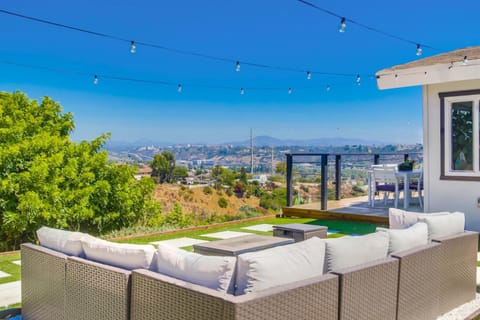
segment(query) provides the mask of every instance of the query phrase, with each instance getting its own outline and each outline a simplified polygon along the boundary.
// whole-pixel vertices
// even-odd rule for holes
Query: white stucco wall
[[[440,160],[441,156],[440,149],[440,99],[437,93],[445,92],[480,89],[480,80],[471,80],[467,81],[462,81],[428,85],[423,86],[423,91],[424,157],[425,212],[446,211],[461,211],[465,213],[466,217],[466,229],[480,231],[480,209],[477,205],[477,200],[480,196],[480,181],[460,181],[440,180],[441,164]]]

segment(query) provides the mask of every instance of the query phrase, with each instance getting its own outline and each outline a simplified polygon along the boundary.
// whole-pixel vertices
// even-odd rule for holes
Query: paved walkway
[[[21,281],[14,281],[16,282],[12,282],[0,285],[0,307],[6,307],[10,305],[16,304],[21,302]]]

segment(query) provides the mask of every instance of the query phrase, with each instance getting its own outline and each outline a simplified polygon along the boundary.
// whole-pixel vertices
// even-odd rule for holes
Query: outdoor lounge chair
[[[283,319],[319,320],[330,319],[338,319],[338,301],[339,283],[337,275],[328,274],[265,290],[261,292],[238,296],[234,296],[201,286],[185,282],[171,277],[147,270],[134,270],[132,274],[132,297],[131,320],[150,320],[159,319],[159,314],[164,319],[227,320],[260,320]]]
[[[476,283],[477,257],[479,236],[478,232],[466,231],[463,233],[441,238],[434,239],[432,240],[441,243],[442,251],[440,263],[440,293],[439,297],[440,309],[440,313],[443,314],[460,305],[475,299],[476,289]]]
[[[344,320],[351,319],[362,320],[383,319],[381,320],[396,319],[398,272],[399,263],[397,259],[389,258],[384,259],[333,272],[340,277],[339,310],[339,319]]]
[[[22,263],[21,274],[22,284],[21,288],[22,298],[22,318],[25,320],[40,320],[67,319],[64,314],[65,296],[65,271],[67,255],[58,252],[50,249],[32,244],[27,243],[21,245],[21,259]]]

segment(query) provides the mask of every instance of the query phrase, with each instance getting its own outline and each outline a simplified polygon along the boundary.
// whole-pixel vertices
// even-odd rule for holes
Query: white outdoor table
[[[409,187],[411,178],[420,177],[422,170],[420,169],[414,169],[416,170],[404,171],[396,171],[396,175],[397,179],[403,181],[404,185],[404,199],[403,204],[405,210],[409,207],[410,197],[411,192]],[[369,170],[368,173],[368,202],[370,207],[374,200],[374,196],[372,193],[372,180],[371,176],[373,171]]]

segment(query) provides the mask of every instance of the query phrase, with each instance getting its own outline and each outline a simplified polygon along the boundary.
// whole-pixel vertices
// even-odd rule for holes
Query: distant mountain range
[[[339,137],[329,138],[305,139],[280,139],[268,136],[256,136],[254,139],[254,146],[260,147],[297,146],[333,146],[356,145],[374,145],[378,146],[392,144],[388,142],[351,138],[343,138]],[[176,143],[161,141],[157,141],[150,139],[145,139],[133,142],[109,141],[105,144],[107,149],[116,149],[133,148],[143,146],[161,146],[184,145],[188,144],[197,145],[222,145],[245,146],[250,146],[250,140],[238,141],[213,144],[211,143]]]

